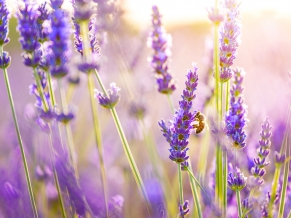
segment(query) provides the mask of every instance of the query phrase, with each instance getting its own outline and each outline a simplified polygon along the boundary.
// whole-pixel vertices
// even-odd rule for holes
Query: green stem
[[[167,94],[168,101],[171,109],[171,111],[174,115],[174,113],[175,112],[173,102],[170,94]]]
[[[75,174],[78,175],[76,159],[75,157],[76,153],[73,139],[71,127],[68,123],[65,125],[66,136],[69,149],[70,158]],[[59,77],[58,82],[58,88],[60,96],[61,108],[63,113],[67,113],[68,112],[68,108],[65,91],[62,82],[62,81]],[[53,105],[55,105],[54,102]]]
[[[56,186],[58,194],[59,202],[61,207],[62,217],[64,218],[68,217],[66,215],[65,208],[63,202],[61,191],[59,183],[58,177],[55,166],[54,151],[52,143],[52,130],[50,126],[49,141],[50,159],[53,170],[53,173]]]
[[[120,122],[116,111],[114,107],[110,109],[111,112],[119,134],[125,152],[130,165],[132,171],[136,182],[139,188],[146,203],[147,210],[151,213],[151,208],[149,199],[143,182],[139,172],[129,146],[125,135],[124,133]]]
[[[44,107],[44,111],[48,111],[49,109],[48,103],[47,102],[44,96],[43,88],[42,87],[40,78],[38,72],[37,74],[37,70],[35,66],[33,69],[33,71],[34,77],[36,82],[38,94],[39,94],[42,101],[42,103]]]
[[[181,169],[181,165],[179,162],[178,167],[178,175],[179,189],[180,199],[180,203],[182,206],[184,202],[183,191],[183,185],[182,180]]]
[[[189,163],[189,168],[187,168],[189,178],[192,192],[193,196],[195,200],[196,209],[198,213],[198,217],[200,218],[204,217],[202,215],[201,207],[198,194],[196,186],[197,181],[198,182],[195,178],[192,172],[192,168],[190,160],[188,163]]]
[[[229,99],[230,85],[230,80],[228,80],[227,83],[226,98],[226,113],[229,109]]]
[[[164,200],[167,207],[167,211],[168,211],[171,217],[174,217],[176,213],[175,209],[176,207],[176,201],[171,184],[167,175],[164,168],[163,163],[159,157],[157,149],[154,141],[147,129],[143,119],[139,117],[139,122],[142,129],[143,134],[150,156],[151,162],[153,165],[154,172],[161,185],[164,195]],[[160,170],[159,166],[161,166]]]
[[[280,167],[276,167],[275,171],[274,176],[271,192],[270,200],[268,210],[269,214],[272,214],[272,210],[275,199],[277,188],[279,180],[280,173],[281,169]]]
[[[236,195],[238,208],[239,218],[243,218],[242,215],[241,199],[240,195],[240,191],[236,191]]]
[[[7,69],[3,69],[4,74],[4,78],[8,95],[9,99],[9,101],[13,117],[15,128],[17,134],[18,142],[20,147],[22,158],[23,163],[25,172],[26,181],[29,193],[30,201],[33,211],[34,217],[37,218],[38,216],[35,200],[33,192],[31,183],[30,178],[27,162],[23,144],[20,132],[16,115],[15,110],[12,93],[11,90],[8,76]],[[3,46],[0,47],[1,52],[1,56],[3,56]]]
[[[228,208],[227,201],[227,185],[228,169],[228,164],[227,153],[226,151],[224,152],[223,153],[224,158],[223,163],[223,191],[224,191],[223,198],[223,211],[224,217],[227,217],[227,206]]]
[[[96,104],[96,100],[94,98],[94,92],[93,94],[94,86],[94,79],[92,73],[88,73],[88,89],[90,96],[91,110],[93,117],[94,126],[95,140],[97,147],[100,169],[101,173],[101,177],[103,189],[103,193],[105,204],[107,217],[109,217],[108,204],[108,197],[107,193],[108,193],[107,179],[104,161],[103,153],[102,138],[101,129],[99,121],[98,108]]]
[[[289,161],[285,161],[284,168],[284,172],[283,185],[282,187],[280,201],[278,218],[283,218],[284,213],[285,201],[286,192],[288,183],[289,169],[289,165],[290,165]],[[290,157],[290,146],[288,146],[288,143],[290,139],[290,134],[289,136],[290,128],[290,106],[289,104],[287,119],[287,125],[283,142],[285,144],[281,147],[286,147],[286,153],[285,151],[286,157]]]
[[[105,204],[106,213],[106,217],[109,217],[108,204],[108,199],[107,192],[108,194],[107,180],[105,167],[103,155],[103,151],[101,133],[100,122],[99,124],[98,108],[95,101],[93,93],[94,85],[94,79],[92,75],[92,72],[88,72],[88,89],[90,97],[91,109],[93,117],[95,140],[97,147],[98,154],[100,167],[102,184],[103,188],[103,192]],[[83,50],[84,56],[83,56],[85,60],[90,56],[91,47],[90,46],[90,41],[88,35],[88,21],[80,23],[81,30],[81,34],[83,38]]]

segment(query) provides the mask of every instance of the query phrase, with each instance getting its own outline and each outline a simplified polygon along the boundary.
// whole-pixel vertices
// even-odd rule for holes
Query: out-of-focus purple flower
[[[238,69],[234,70],[234,83],[231,89],[230,108],[228,114],[227,114],[225,119],[226,125],[226,133],[228,137],[232,140],[232,145],[236,148],[244,148],[246,144],[245,145],[245,141],[246,135],[244,131],[244,127],[246,126],[247,118],[246,119],[247,112],[247,108],[245,104],[244,105],[243,94],[243,88],[242,84],[245,74],[245,72],[241,69]]]
[[[79,23],[82,22],[87,21],[90,19],[94,12],[94,6],[91,1],[83,0],[72,0],[71,2],[73,6],[74,10],[74,17],[75,21]]]
[[[234,173],[229,173],[228,180],[228,185],[231,190],[236,191],[241,191],[246,185],[246,176],[245,178],[243,174],[237,167]]]
[[[19,192],[13,187],[11,183],[7,182],[5,182],[4,185],[4,193],[8,199],[17,199],[21,196],[19,196]]]
[[[53,9],[56,10],[60,8],[61,8],[62,4],[63,4],[64,0],[50,0],[50,4]]]
[[[214,23],[218,24],[224,20],[224,17],[222,13],[221,14],[219,9],[215,10],[214,8],[210,8],[209,10],[208,8],[208,18]]]
[[[68,76],[68,82],[73,85],[77,85],[81,83],[80,82],[81,80],[79,75],[73,75],[70,74],[69,78]]]
[[[63,112],[57,115],[57,121],[58,121],[64,124],[67,124],[75,118],[75,116],[74,112],[70,111],[66,113]]]
[[[143,119],[146,113],[146,106],[144,101],[140,100],[136,102],[131,102],[129,110],[129,114],[134,117],[138,119]]]
[[[181,218],[185,218],[186,216],[187,215],[188,215],[190,210],[189,207],[189,201],[187,200],[182,204],[184,205],[180,204],[179,207],[179,213],[180,211],[179,216]]]
[[[197,87],[198,83],[198,78],[197,71],[198,69],[194,63],[193,66],[195,71],[189,70],[187,76],[187,80],[185,83],[186,87],[183,91],[182,98],[179,102],[179,109],[175,111],[173,119],[169,128],[168,128],[163,120],[159,121],[159,125],[164,136],[169,144],[171,148],[169,149],[170,153],[170,159],[179,164],[182,163],[182,169],[184,169],[183,165],[187,160],[190,157],[186,155],[188,150],[187,146],[189,142],[189,137],[194,128],[192,122],[194,121],[196,112],[191,112],[192,106],[192,101],[196,96],[194,93]]]
[[[39,62],[42,54],[38,50],[40,46],[38,39],[39,34],[38,33],[38,25],[37,20],[39,16],[39,12],[37,8],[37,5],[34,4],[29,1],[24,1],[24,5],[19,6],[19,9],[17,14],[18,20],[18,25],[17,29],[20,34],[20,38],[19,41],[24,52],[22,55],[24,58],[24,64],[28,66],[35,67],[37,62]]]
[[[78,64],[78,68],[81,72],[88,73],[92,72],[95,69],[99,70],[99,63],[98,63],[100,56],[100,54],[96,53],[94,53],[90,55],[86,60],[82,60],[82,62]]]
[[[156,5],[152,7],[153,12],[152,17],[152,21],[153,29],[148,39],[148,46],[153,48],[154,52],[152,56],[149,60],[154,70],[155,76],[157,83],[159,92],[165,94],[170,94],[176,89],[174,80],[168,70],[168,61],[170,54],[171,38],[169,34],[167,34],[161,23],[161,16]]]
[[[249,213],[252,209],[253,205],[253,203],[249,201],[248,197],[246,200],[245,198],[242,202],[242,210],[245,215]]]
[[[8,43],[9,41],[8,35],[9,29],[8,30],[9,13],[6,6],[6,0],[0,0],[0,33],[0,46],[2,46]]]
[[[240,4],[238,0],[225,0],[224,5],[227,12],[226,17],[222,23],[220,27],[220,67],[221,65],[220,74],[220,82],[225,82],[229,80],[232,76],[232,72],[230,68],[232,66],[233,62],[237,55],[237,51],[239,43],[239,37],[241,33],[240,12],[239,8]]]
[[[251,171],[252,175],[257,179],[252,181],[254,181],[258,183],[256,184],[252,184],[258,186],[262,184],[263,182],[263,178],[262,178],[266,171],[264,168],[266,168],[264,167],[270,164],[268,163],[267,158],[270,152],[270,148],[271,144],[270,138],[272,134],[271,131],[272,127],[271,127],[268,119],[267,117],[262,125],[262,130],[260,133],[261,138],[259,141],[259,146],[257,150],[258,157],[254,158],[254,167],[252,167]]]
[[[11,62],[11,58],[8,53],[9,52],[4,51],[2,54],[2,56],[0,56],[0,67],[1,69],[5,69],[8,68]]]
[[[38,9],[39,15],[37,19],[38,35],[38,39],[40,43],[46,42],[48,38],[46,30],[45,32],[43,26],[44,21],[49,19],[49,13],[47,7],[47,2],[44,2],[44,3],[38,6]]]
[[[67,64],[69,57],[71,53],[70,46],[70,28],[68,16],[63,10],[59,9],[53,11],[50,16],[51,26],[49,33],[49,39],[51,44],[50,47],[51,52],[49,60],[50,62],[50,69],[51,75],[57,78],[59,78],[63,77],[68,74],[68,68]]]
[[[50,178],[51,178],[52,174],[53,174],[49,167],[46,165],[38,165],[35,170],[35,174],[37,179],[40,181],[44,181]]]
[[[285,154],[281,154],[277,152],[275,152],[275,163],[276,167],[280,167],[281,165],[285,163],[286,155]]]
[[[95,98],[98,98],[99,103],[102,107],[110,109],[114,107],[118,102],[120,98],[120,94],[118,93],[120,90],[121,89],[117,87],[115,83],[111,83],[110,85],[110,89],[108,91],[108,97],[103,93],[100,92],[96,89],[94,89],[95,93]]]

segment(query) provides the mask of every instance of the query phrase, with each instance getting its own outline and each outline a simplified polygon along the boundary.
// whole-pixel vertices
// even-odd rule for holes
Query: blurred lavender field
[[[142,178],[146,187],[150,201],[153,206],[153,217],[163,217],[161,211],[165,211],[165,217],[171,217],[165,207],[162,188],[156,175],[147,146],[147,140],[156,147],[159,162],[158,171],[165,171],[172,188],[171,192],[177,201],[174,210],[178,215],[178,203],[179,195],[176,164],[169,159],[169,146],[161,133],[158,121],[162,118],[167,121],[173,118],[166,96],[158,93],[149,59],[153,51],[146,45],[151,27],[151,8],[145,8],[148,12],[148,25],[140,25],[127,18],[127,8],[122,1],[117,4],[118,12],[112,25],[107,31],[106,41],[101,46],[100,68],[99,73],[106,87],[113,81],[121,88],[119,102],[115,107]],[[291,16],[280,16],[280,12],[267,10],[254,13],[242,12],[242,34],[237,56],[232,67],[242,67],[246,73],[244,81],[244,102],[248,107],[246,134],[246,146],[238,157],[242,171],[247,173],[250,168],[248,157],[255,157],[263,119],[268,116],[272,128],[270,161],[273,162],[275,150],[279,152],[285,130],[288,105],[290,101],[290,85],[289,78],[291,54]],[[165,23],[166,30],[172,37],[172,45],[169,66],[170,71],[177,83],[177,88],[172,95],[175,110],[179,107],[178,103],[185,83],[187,70],[192,68],[192,62],[197,62],[199,81],[193,105],[194,110],[203,112],[207,118],[208,127],[199,135],[190,135],[189,154],[194,174],[198,176],[202,146],[208,143],[209,148],[207,160],[203,160],[206,165],[206,178],[203,184],[207,190],[211,188],[211,172],[214,167],[215,145],[210,138],[211,130],[209,107],[204,105],[206,99],[211,96],[211,92],[214,86],[214,80],[209,72],[212,68],[213,31],[211,22],[205,18],[204,20],[171,24]],[[41,217],[61,217],[54,180],[50,168],[46,179],[39,179],[39,167],[48,164],[48,141],[46,135],[33,120],[36,112],[34,108],[35,97],[29,94],[29,87],[33,82],[32,69],[23,64],[19,40],[19,34],[16,30],[17,20],[14,13],[9,24],[9,35],[10,41],[5,47],[12,59],[8,72],[17,116],[24,145],[37,206]],[[94,129],[87,86],[87,75],[78,71],[77,66],[79,55],[74,48],[73,29],[71,37],[72,56],[69,60],[69,74],[63,81],[69,102],[76,112],[76,117],[71,123],[72,133],[76,154],[79,187],[93,213],[98,217],[105,217],[102,187],[98,154],[95,143]],[[108,193],[109,200],[113,213],[108,217],[149,217],[141,195],[136,184],[127,160],[117,131],[109,110],[98,106],[102,137],[105,168],[107,173]],[[1,73],[0,80],[0,191],[0,195],[5,195],[5,184],[10,183],[16,187],[16,192],[25,200],[21,203],[11,200],[11,205],[18,212],[10,213],[11,217],[32,217],[18,142],[15,131],[4,79]],[[184,172],[184,198],[190,201],[190,217],[196,217],[192,195],[188,179]],[[69,191],[63,191],[64,199],[68,217],[77,217],[73,210],[79,210],[76,201],[72,210]],[[141,103],[145,108],[145,114],[142,122],[133,115],[133,102]],[[275,169],[274,163],[267,167],[268,172],[264,178],[270,189]],[[68,77],[80,76],[80,85],[72,86],[67,82]],[[1,197],[0,206],[0,217],[7,217],[6,204]],[[236,207],[230,205],[227,217],[238,217]],[[56,101],[61,102],[57,89],[58,83],[54,81]],[[204,217],[215,217],[215,214],[204,212]],[[65,136],[65,130],[62,126],[61,134]],[[101,90],[96,80],[95,88]],[[44,188],[47,198],[42,195]],[[163,15],[163,7],[158,8]],[[84,214],[80,217],[90,216]],[[287,212],[291,209],[286,207]],[[290,195],[288,201],[290,205]]]

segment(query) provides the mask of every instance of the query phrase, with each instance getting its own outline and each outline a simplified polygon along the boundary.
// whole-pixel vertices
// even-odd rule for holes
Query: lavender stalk
[[[26,157],[22,140],[19,128],[16,114],[11,89],[8,76],[7,69],[10,65],[11,59],[7,52],[3,52],[3,46],[9,42],[8,33],[8,25],[9,13],[6,7],[6,2],[5,0],[1,0],[0,3],[0,18],[1,22],[0,26],[2,31],[0,41],[0,67],[3,70],[5,83],[11,109],[13,117],[14,124],[21,152],[22,160],[24,166],[25,174],[26,181],[29,193],[30,201],[32,208],[34,216],[36,218],[38,217],[38,213],[37,210],[34,196],[31,183]]]

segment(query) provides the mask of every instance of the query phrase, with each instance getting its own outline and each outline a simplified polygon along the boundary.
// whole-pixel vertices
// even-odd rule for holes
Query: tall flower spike
[[[239,37],[241,33],[240,12],[239,8],[240,4],[238,0],[225,0],[224,5],[227,12],[226,17],[222,23],[220,27],[220,67],[221,65],[220,74],[220,82],[225,82],[229,80],[232,76],[232,72],[230,68],[233,64],[233,62],[237,55],[237,51],[239,43]]]
[[[163,94],[170,94],[176,89],[174,80],[169,72],[168,67],[168,60],[170,55],[171,37],[169,34],[167,34],[161,23],[161,16],[156,5],[152,7],[153,12],[152,17],[152,21],[153,29],[148,39],[148,46],[153,48],[154,52],[151,58],[149,59],[153,68],[158,87],[158,91]]]
[[[20,38],[19,41],[24,52],[22,55],[24,59],[24,64],[27,66],[33,67],[37,66],[41,58],[41,52],[38,50],[40,46],[40,44],[38,40],[38,25],[37,20],[39,16],[39,13],[37,9],[37,5],[34,4],[28,1],[24,1],[24,5],[19,5],[19,10],[17,14],[18,20],[18,24],[17,29],[20,34]]]
[[[49,38],[51,43],[50,47],[51,51],[50,58],[50,69],[51,75],[57,78],[60,78],[65,76],[68,72],[69,71],[67,65],[68,59],[71,53],[70,48],[70,31],[69,20],[67,15],[63,10],[59,9],[57,9],[51,13],[50,19],[51,21],[51,26],[49,34]]]
[[[38,39],[40,43],[42,43],[48,40],[47,32],[45,31],[44,30],[43,25],[44,21],[49,19],[49,13],[47,7],[47,2],[44,3],[38,6],[38,10],[40,15],[39,15],[37,19],[38,35]]]
[[[263,181],[263,176],[266,172],[264,168],[270,163],[266,160],[270,152],[270,148],[271,144],[270,138],[272,134],[271,131],[272,127],[270,125],[268,118],[266,118],[266,119],[262,125],[262,130],[260,133],[261,138],[259,141],[259,146],[257,150],[258,157],[254,159],[254,167],[252,167],[251,172],[254,178],[256,179],[253,181],[257,183],[255,184],[251,184],[257,186],[258,186],[262,184],[264,180]]]
[[[227,136],[231,139],[232,143],[232,145],[236,148],[244,148],[245,146],[245,141],[246,135],[244,131],[244,127],[246,126],[247,118],[246,119],[247,112],[247,108],[245,104],[242,102],[244,102],[243,97],[243,88],[242,84],[245,74],[245,72],[241,69],[235,69],[234,72],[234,83],[231,90],[230,107],[228,114],[227,114],[225,119],[226,125],[226,132]]]
[[[0,0],[0,21],[1,19],[0,26],[0,46],[2,46],[8,43],[9,42],[8,33],[9,32],[8,27],[9,13],[6,6],[6,0]]]
[[[182,170],[185,169],[183,165],[187,164],[187,159],[190,157],[186,155],[188,150],[187,146],[189,142],[189,137],[194,128],[192,124],[195,118],[196,112],[191,112],[192,106],[192,101],[196,96],[194,93],[197,87],[198,83],[198,78],[197,71],[198,69],[194,63],[193,66],[195,71],[189,70],[187,76],[187,80],[185,83],[186,87],[183,91],[182,98],[179,102],[179,109],[175,111],[173,119],[169,128],[168,128],[163,120],[160,121],[159,124],[164,137],[165,137],[171,148],[169,149],[170,153],[169,158],[173,161],[177,163],[181,163]]]

